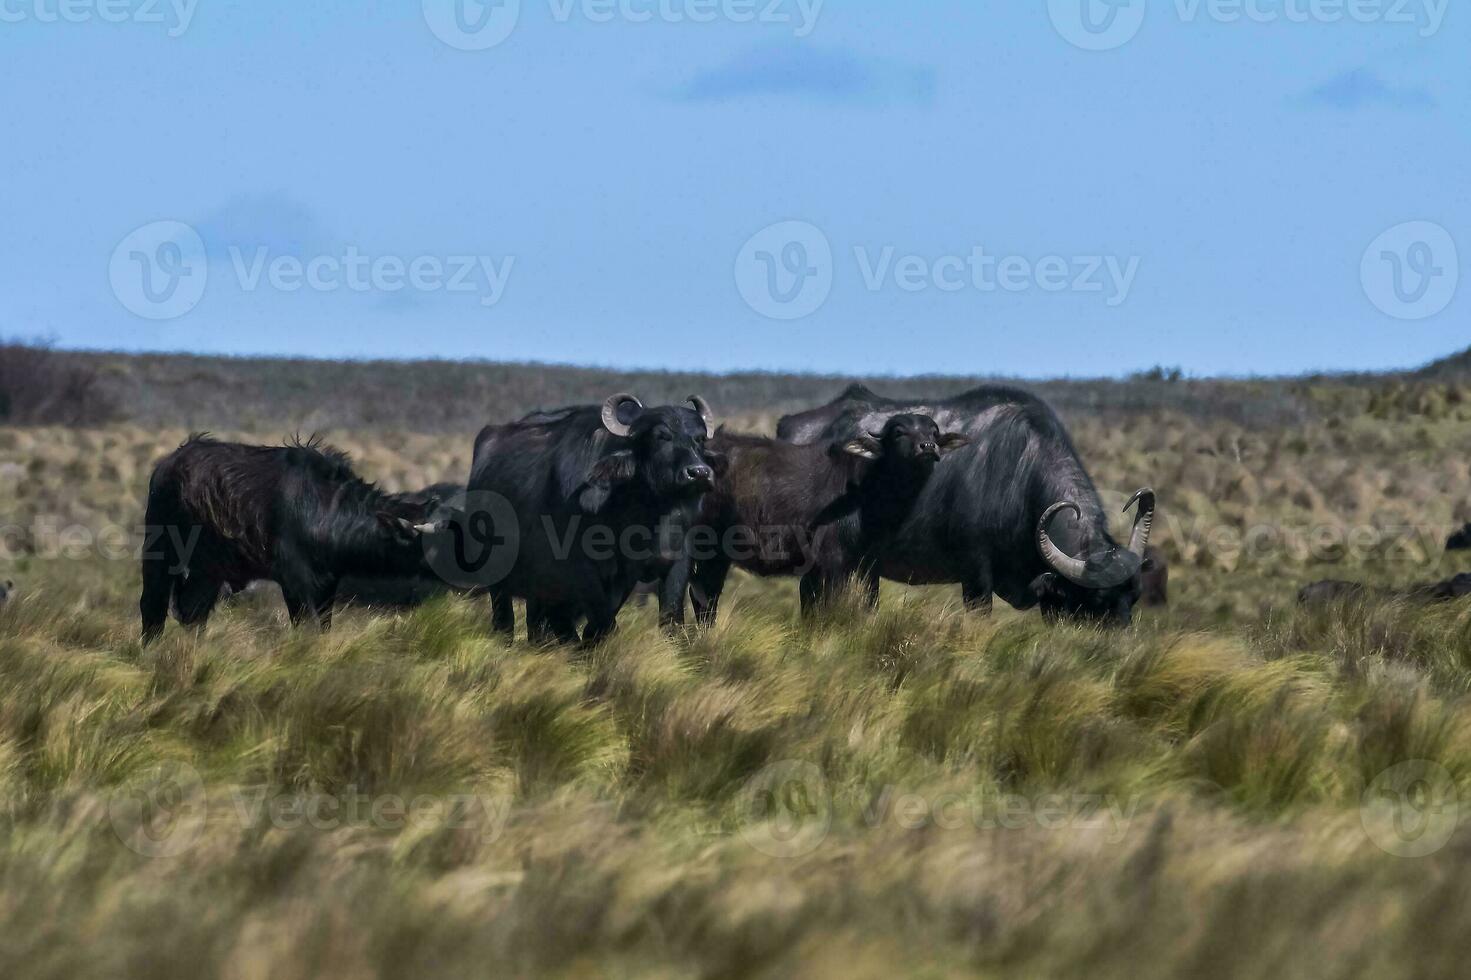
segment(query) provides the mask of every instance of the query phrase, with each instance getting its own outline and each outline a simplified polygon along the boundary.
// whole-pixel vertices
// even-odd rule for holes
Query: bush
[[[102,384],[100,371],[92,365],[72,359],[65,360],[46,344],[0,343],[0,424],[85,426],[98,425],[115,420],[119,414],[117,399]]]

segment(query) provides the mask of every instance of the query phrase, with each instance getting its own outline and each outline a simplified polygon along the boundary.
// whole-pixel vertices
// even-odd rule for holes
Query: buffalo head
[[[713,412],[702,397],[690,396],[690,408],[667,406],[649,409],[630,394],[615,394],[604,403],[601,414],[603,429],[617,440],[613,448],[594,464],[588,483],[599,490],[609,491],[618,486],[639,486],[650,496],[661,499],[679,496],[695,496],[712,488],[716,477],[724,467],[724,458],[706,449],[706,442],[714,433]]]
[[[1071,511],[1076,519],[1082,517],[1081,509],[1074,503],[1066,501],[1055,504],[1042,516],[1037,529],[1038,550],[1051,570],[1034,580],[1031,588],[1044,615],[1050,617],[1070,617],[1125,626],[1131,622],[1133,608],[1143,592],[1141,574],[1148,569],[1146,553],[1156,505],[1156,495],[1152,489],[1140,489],[1124,508],[1126,512],[1137,503],[1138,509],[1129,546],[1125,549],[1114,545],[1086,557],[1069,556],[1055,544],[1048,533],[1053,517],[1064,511]]]
[[[936,422],[929,415],[901,414],[890,417],[881,431],[868,433],[846,441],[842,446],[843,452],[868,460],[886,460],[918,465],[932,465],[951,452],[970,443],[969,437],[961,433],[942,434]]]

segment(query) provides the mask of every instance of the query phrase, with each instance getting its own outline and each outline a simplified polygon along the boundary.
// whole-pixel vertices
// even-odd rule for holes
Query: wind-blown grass
[[[183,430],[0,429],[0,491],[8,494],[5,574],[21,584],[0,615],[0,968],[5,977],[618,975],[1395,976],[1459,976],[1470,948],[1471,833],[1452,817],[1428,856],[1407,856],[1421,837],[1386,838],[1365,805],[1406,762],[1471,802],[1471,606],[1420,607],[1372,597],[1308,610],[1294,607],[1297,587],[1325,575],[1398,585],[1458,572],[1432,531],[1465,515],[1465,433],[1434,427],[1416,449],[1417,418],[1257,428],[1170,414],[1076,419],[1078,443],[1105,489],[1154,483],[1164,500],[1158,539],[1173,563],[1173,604],[1118,632],[1050,623],[1003,608],[984,619],[962,609],[957,589],[885,589],[876,613],[851,596],[807,622],[798,618],[795,583],[734,577],[713,631],[664,637],[650,608],[626,608],[618,634],[595,651],[545,649],[492,637],[483,602],[449,597],[408,613],[341,612],[330,635],[292,630],[270,590],[225,604],[202,635],[171,625],[146,651],[138,642],[136,564],[94,539],[67,551],[58,528],[132,527],[151,460],[182,438]],[[336,433],[368,475],[397,490],[463,474],[467,437]],[[1394,545],[1234,548],[1252,529],[1391,528],[1400,523],[1432,529]]]

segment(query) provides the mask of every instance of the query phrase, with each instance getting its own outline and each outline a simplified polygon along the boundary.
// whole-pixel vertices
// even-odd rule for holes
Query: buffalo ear
[[[869,436],[860,436],[843,444],[842,451],[849,455],[869,460],[879,460],[883,453],[882,444],[877,440]]]
[[[942,436],[939,441],[939,449],[942,457],[971,443],[970,437],[962,433],[949,433]]]
[[[728,456],[722,453],[707,450],[701,453],[707,465],[709,465],[717,477],[722,477],[726,475],[729,469],[729,461]]]
[[[632,451],[620,451],[602,457],[592,466],[587,478],[588,483],[600,489],[607,489],[630,480],[636,475],[636,460]]]

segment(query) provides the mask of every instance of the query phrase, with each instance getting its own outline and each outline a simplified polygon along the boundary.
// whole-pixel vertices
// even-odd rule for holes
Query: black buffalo
[[[342,578],[337,588],[336,601],[337,606],[352,605],[384,610],[409,609],[450,593],[468,591],[456,587],[435,572],[423,568],[414,574],[382,576],[350,574]],[[426,508],[426,520],[436,526],[452,524],[462,512],[466,490],[462,483],[438,483],[419,491],[400,495],[399,500]]]
[[[1458,551],[1471,550],[1471,524],[1467,524],[1461,529],[1450,536],[1446,544],[1446,551]]]
[[[877,582],[868,563],[870,552],[904,523],[921,488],[942,458],[970,441],[960,433],[942,434],[933,420],[921,415],[895,415],[878,432],[866,432],[830,445],[796,445],[758,436],[718,432],[709,447],[727,461],[719,487],[703,499],[698,526],[692,534],[695,562],[690,591],[698,623],[713,624],[726,578],[732,563],[759,576],[801,575],[800,596],[804,611],[854,574],[863,575],[876,599]]]
[[[180,623],[202,628],[225,588],[237,593],[253,581],[272,580],[280,584],[293,625],[313,616],[327,629],[339,582],[346,575],[415,575],[426,568],[423,535],[434,527],[426,521],[436,502],[411,500],[385,493],[358,477],[346,455],[313,441],[276,447],[220,442],[205,436],[194,436],[155,466],[150,482],[146,507],[140,607],[144,641],[149,642],[161,633],[171,604]]]
[[[1402,601],[1417,604],[1433,604],[1449,602],[1471,595],[1471,574],[1461,574],[1441,582],[1417,585],[1401,589],[1378,589],[1360,583],[1337,580],[1325,580],[1304,587],[1298,594],[1299,603],[1305,605],[1319,605],[1337,601],[1373,598]]]
[[[856,384],[829,405],[783,419],[777,430],[800,442],[835,439],[877,426],[898,413],[927,414],[944,430],[965,432],[972,444],[946,459],[923,488],[907,520],[892,536],[875,563],[882,577],[915,584],[959,583],[968,606],[989,610],[994,593],[1021,610],[1040,606],[1044,614],[1128,624],[1142,592],[1141,575],[1155,508],[1155,492],[1141,489],[1125,508],[1139,504],[1129,545],[1123,548],[1111,537],[1101,500],[1064,426],[1047,404],[1024,390],[987,385],[948,399],[887,400]]]
[[[1146,607],[1161,608],[1168,605],[1169,567],[1168,561],[1164,553],[1153,545],[1146,547],[1144,554],[1144,562],[1141,573],[1141,585],[1142,591],[1140,603]]]
[[[15,591],[15,583],[11,580],[7,579],[0,583],[0,606],[3,606],[11,597]]]
[[[688,562],[684,534],[697,514],[700,497],[713,486],[720,460],[705,447],[714,429],[708,404],[694,396],[689,407],[644,408],[632,395],[618,394],[599,405],[537,413],[513,424],[486,427],[477,437],[467,498],[467,523],[486,527],[481,537],[512,543],[514,559],[484,582],[492,598],[492,628],[507,634],[514,632],[513,596],[527,600],[528,631],[533,640],[575,640],[577,622],[587,620],[582,642],[593,645],[614,630],[617,614],[637,582],[658,578],[672,582],[661,598],[661,619],[667,626],[683,619],[683,595],[673,596],[671,587],[689,574],[668,575]]]

